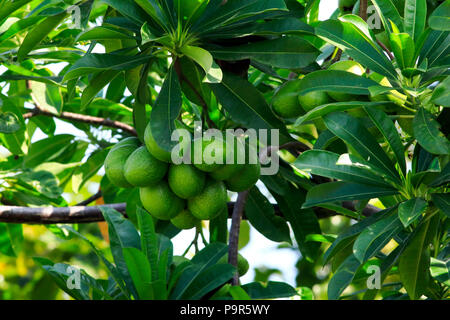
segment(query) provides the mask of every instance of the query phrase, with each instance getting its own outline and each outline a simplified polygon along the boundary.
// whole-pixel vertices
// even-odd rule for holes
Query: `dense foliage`
[[[0,258],[0,298],[16,298],[20,289],[1,283],[19,281],[30,285],[27,297],[57,298],[53,281],[74,299],[256,299],[300,296],[304,299],[319,298],[340,299],[449,299],[450,268],[448,237],[450,209],[450,114],[449,109],[450,1],[402,0],[343,1],[328,21],[319,21],[319,0],[14,0],[0,0],[0,201],[3,206],[42,208],[71,206],[100,191],[97,204],[126,203],[126,217],[110,207],[102,207],[102,214],[108,225],[74,225],[52,224],[42,227],[24,225],[0,212],[0,253],[10,258]],[[227,264],[228,210],[217,211],[202,224],[195,223],[195,255],[190,259],[173,255],[172,239],[181,231],[169,221],[150,218],[149,205],[140,200],[139,183],[119,186],[102,173],[106,158],[118,141],[136,136],[139,145],[149,145],[148,134],[164,154],[172,150],[171,134],[178,127],[194,133],[197,120],[205,129],[278,129],[281,147],[279,173],[260,177],[259,184],[250,183],[243,214],[251,226],[267,238],[299,253],[297,290],[287,284],[268,280],[277,270],[257,270],[254,282],[232,287],[229,282],[240,267]],[[78,263],[92,270],[81,270],[81,290],[68,287],[70,265]],[[25,261],[31,272],[14,272],[2,265],[2,259],[8,263]],[[59,133],[63,122],[74,126],[82,135]],[[382,287],[367,287],[374,271]],[[203,238],[204,248],[197,251],[197,238]],[[260,147],[268,147],[270,141],[259,140]],[[202,229],[209,229],[209,239],[204,238]]]

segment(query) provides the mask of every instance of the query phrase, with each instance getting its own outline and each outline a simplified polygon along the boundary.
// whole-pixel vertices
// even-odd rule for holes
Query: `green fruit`
[[[137,148],[141,146],[141,144],[138,138],[134,137],[129,137],[122,140],[113,146],[111,150],[119,148],[119,147],[127,145],[134,146]]]
[[[192,144],[191,158],[196,168],[204,172],[208,172],[209,173],[217,170],[223,166],[226,162],[227,155],[226,152],[226,142],[222,140],[216,139],[209,140],[201,139],[201,145],[198,140],[194,140]]]
[[[247,260],[240,254],[238,254],[237,269],[240,278],[241,277],[243,276],[248,272],[249,268],[249,264]],[[218,264],[224,264],[228,263],[228,254],[227,254],[221,258],[218,262]]]
[[[358,63],[354,61],[348,60],[344,61],[340,61],[335,63],[328,68],[328,70],[339,70],[349,72],[360,76],[364,74],[365,73],[365,69]],[[334,99],[335,100],[341,102],[350,101],[354,100],[355,96],[350,94],[338,92],[328,92],[328,95]]]
[[[159,146],[153,137],[151,131],[150,123],[149,123],[144,133],[144,141],[147,148],[150,153],[157,159],[164,162],[171,162],[171,153],[165,150]]]
[[[105,160],[105,173],[111,183],[118,187],[123,188],[129,188],[133,186],[126,180],[124,172],[124,167],[126,162],[128,158],[136,149],[136,145],[123,145],[117,148],[112,148],[109,152]]]
[[[211,179],[212,180],[207,180],[205,187],[201,193],[195,197],[188,200],[188,207],[193,216],[201,220],[209,220],[215,218],[227,204],[227,192],[224,183],[219,181],[215,181]]]
[[[171,219],[171,223],[176,227],[179,229],[186,230],[191,229],[197,226],[201,223],[199,219],[195,218],[189,211],[189,210],[185,209],[179,214],[175,217]]]
[[[195,196],[201,193],[205,185],[206,177],[205,173],[195,168],[194,166],[186,164],[182,164],[180,165],[171,165],[169,169],[168,178],[168,182],[171,189],[177,196],[183,199],[187,199]]]
[[[242,169],[242,165],[236,164],[226,164],[217,170],[209,174],[214,179],[219,181],[223,181],[228,179],[230,178]]]
[[[272,108],[274,112],[278,115],[283,118],[295,118],[305,113],[298,100],[298,94],[301,82],[301,80],[294,80],[286,83],[277,91],[272,100]]]
[[[260,177],[261,168],[259,163],[255,164],[247,164],[238,172],[230,178],[225,181],[228,190],[236,192],[241,192],[249,189],[256,184]]]
[[[308,112],[319,106],[324,105],[330,102],[330,100],[326,92],[322,91],[312,91],[314,92],[310,92],[303,95],[298,95],[298,100],[303,109],[307,112]]]
[[[158,182],[164,177],[166,173],[168,168],[168,164],[160,161],[150,154],[146,148],[147,147],[140,147],[131,154],[128,158],[125,164],[124,171],[124,175],[126,179],[130,184],[134,186],[143,187],[154,184]]]
[[[162,181],[156,185],[140,188],[140,197],[142,204],[147,211],[154,217],[160,220],[169,220],[177,216],[185,207],[185,202],[174,194],[170,189],[166,181]]]

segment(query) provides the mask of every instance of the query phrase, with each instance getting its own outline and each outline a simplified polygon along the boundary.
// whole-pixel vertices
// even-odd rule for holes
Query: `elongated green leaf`
[[[142,250],[146,256],[150,264],[152,275],[152,281],[157,281],[157,265],[158,261],[157,238],[154,225],[153,218],[145,210],[138,206],[136,211],[137,217],[141,238],[141,246]]]
[[[218,264],[210,267],[201,273],[191,284],[187,289],[183,295],[183,299],[190,300],[199,300],[208,293],[222,285],[231,279],[236,271],[236,268],[231,265],[227,264]]]
[[[429,242],[428,244],[429,237],[427,235],[430,228],[431,219],[429,219],[421,225],[416,233],[401,256],[399,262],[399,270],[400,278],[408,294],[412,300],[418,299],[426,290],[429,280],[430,270],[429,272],[430,262]]]
[[[282,143],[290,141],[289,134],[286,130],[283,124],[273,113],[261,93],[252,85],[247,81],[236,76],[225,73],[222,83],[218,84],[209,84],[219,101],[230,114],[234,121],[242,124],[245,128],[262,129],[280,129],[280,142]]]
[[[450,194],[446,193],[440,193],[442,194],[435,193],[431,195],[433,202],[443,213],[447,215],[447,217],[450,217]]]
[[[74,170],[72,178],[72,187],[75,193],[78,193],[88,180],[94,176],[100,170],[104,163],[104,161],[108,153],[108,149],[104,149],[99,151],[95,152],[88,158],[84,164],[78,167]]]
[[[109,27],[99,26],[86,31],[81,33],[77,36],[76,41],[82,41],[105,40],[109,40],[114,39],[112,40],[123,39],[134,39],[134,37],[118,29]]]
[[[45,139],[36,142],[32,144],[29,152],[24,159],[24,163],[27,167],[31,168],[36,166],[44,162],[50,161],[60,155],[65,151],[70,144],[74,137],[71,135],[65,135],[58,135]]]
[[[49,84],[44,84],[46,83],[32,81],[30,83],[31,91],[32,89],[31,95],[38,104],[42,110],[49,112],[53,114],[58,115],[62,112],[63,106],[63,99],[61,91],[59,87]]]
[[[373,5],[374,5],[379,16],[381,17],[384,27],[389,33],[392,32],[392,27],[390,21],[394,22],[394,23],[401,31],[403,28],[403,20],[398,11],[395,5],[395,0],[372,0]]]
[[[2,113],[4,112],[0,113],[0,133],[4,133],[9,134],[14,133],[20,130],[22,126],[18,118],[14,113],[10,112],[8,112]]]
[[[393,164],[384,151],[362,123],[357,119],[343,113],[333,113],[324,117],[324,120],[329,130],[333,132],[337,136],[353,147],[360,155],[362,157],[371,164],[385,172],[389,176],[398,181],[398,174]]]
[[[263,235],[269,239],[276,242],[291,242],[290,235],[290,231],[286,221],[281,218],[282,217],[275,216],[275,212],[273,206],[259,190],[259,189],[255,187],[250,190],[248,199],[245,206],[245,214],[251,224]]]
[[[34,49],[41,41],[45,39],[50,32],[59,25],[64,18],[69,14],[65,11],[58,14],[47,18],[30,31],[25,38],[22,43],[18,51],[17,55],[19,61],[24,59],[30,51]]]
[[[99,73],[90,81],[88,85],[83,91],[81,99],[81,110],[85,109],[100,91],[103,88],[115,78],[120,72],[116,70],[107,70]]]
[[[430,186],[435,187],[437,187],[445,184],[450,182],[450,163],[445,166],[445,167],[441,172],[436,178],[436,179],[431,182],[430,185]]]
[[[281,282],[270,281],[264,284],[258,282],[254,282],[243,285],[242,288],[246,291],[250,298],[255,300],[264,299],[273,299],[286,298],[291,297],[297,295],[297,293],[295,289],[289,285],[285,283]]]
[[[450,286],[450,260],[444,261],[437,259],[436,259],[432,257],[431,260],[430,266],[430,270],[432,277],[441,283],[445,284],[446,286]]]
[[[137,56],[133,57],[114,54],[87,54],[77,61],[67,72],[64,76],[63,82],[71,80],[87,74],[107,70],[112,70],[119,71],[128,70],[140,65],[148,61],[151,58],[147,56]]]
[[[450,77],[448,77],[434,89],[431,101],[436,104],[439,105],[446,107],[450,107]]]
[[[358,260],[354,255],[350,255],[339,267],[331,279],[329,283],[327,292],[328,296],[328,299],[332,300],[336,300],[340,297],[343,292],[347,287],[353,280],[357,271],[361,264]]]
[[[450,154],[450,142],[443,134],[440,130],[440,126],[431,113],[423,108],[420,108],[417,113],[415,117],[413,122],[414,128],[414,135],[421,146],[429,152],[433,154]]]
[[[160,147],[170,152],[174,143],[171,140],[172,132],[176,129],[175,122],[180,112],[182,103],[182,96],[181,89],[178,77],[173,66],[172,66],[167,75],[157,99],[152,109],[150,126],[151,126],[152,135]]]
[[[404,24],[404,28],[406,32],[410,35],[415,42],[420,36],[425,29],[427,13],[427,0],[405,0]]]
[[[184,46],[181,51],[186,55],[196,62],[202,67],[206,74],[206,76],[204,81],[210,83],[219,83],[222,81],[223,75],[222,71],[218,65],[214,62],[213,58],[209,52],[199,47],[189,46]]]
[[[21,224],[14,224],[0,223],[0,252],[5,255],[12,257],[16,257],[20,251],[22,246],[23,240],[23,233]]]
[[[319,53],[317,49],[308,42],[300,37],[289,36],[278,39],[256,42],[235,47],[213,48],[210,51],[215,58],[225,60],[237,60],[250,59],[271,66],[281,68],[301,68],[310,65],[317,57]]]
[[[5,3],[5,1],[2,2],[2,5],[0,9],[0,21],[7,17],[12,13],[25,5],[30,2],[32,1],[30,0],[19,0],[15,1],[9,1]]]
[[[319,150],[310,150],[301,154],[294,163],[294,166],[299,169],[304,171],[311,172],[312,174],[324,176],[329,178],[358,183],[384,187],[390,187],[390,185],[381,177],[373,173],[369,168],[361,166],[357,163],[351,163],[351,159],[340,159],[339,154],[327,151]]]
[[[390,41],[391,47],[397,62],[401,70],[413,67],[415,63],[414,59],[415,55],[415,45],[412,37],[407,33],[390,33]]]
[[[429,20],[429,24],[431,28],[435,30],[446,31],[450,31],[450,3],[449,1],[445,1],[430,15]]]
[[[388,77],[395,78],[396,74],[395,70],[390,62],[377,45],[352,23],[335,20],[329,20],[321,23],[316,29],[316,34],[323,39],[333,44],[341,49],[354,59],[372,70]]]
[[[123,256],[127,266],[134,285],[139,296],[140,300],[150,299],[154,296],[150,286],[151,280],[151,270],[150,265],[144,254],[139,250],[135,248],[123,248]]]
[[[427,203],[424,199],[420,198],[415,198],[417,199],[412,199],[407,201],[400,204],[398,210],[398,215],[400,220],[406,229],[407,227],[416,220],[424,213],[427,208]]]
[[[398,233],[403,229],[401,222],[396,214],[393,214],[382,219],[371,225],[360,234],[356,240],[353,247],[353,254],[362,264],[374,256]]]
[[[331,202],[353,200],[362,200],[371,199],[384,196],[397,194],[398,192],[396,189],[384,187],[379,187],[339,181],[340,182],[332,182],[318,185],[310,189],[307,194],[306,201],[303,205],[304,208],[312,207],[321,204]]]
[[[17,34],[17,33],[21,32],[34,25],[40,21],[44,19],[44,17],[38,16],[33,16],[35,17],[24,18],[26,19],[21,19],[17,21],[13,24],[4,32],[0,35],[0,46],[3,41],[4,41],[11,38]]]
[[[122,0],[102,0],[102,2],[107,4],[138,25],[142,25],[145,21],[149,19],[149,16],[145,14],[145,12],[137,5],[138,1]]]
[[[406,174],[406,168],[405,151],[400,137],[394,123],[383,111],[373,108],[369,106],[365,106],[364,109],[372,121],[384,137],[385,142],[387,143],[394,154],[395,158],[401,169],[404,174]]]

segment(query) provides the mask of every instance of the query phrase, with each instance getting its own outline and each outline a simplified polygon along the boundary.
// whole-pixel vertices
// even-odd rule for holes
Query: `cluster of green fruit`
[[[220,215],[223,210],[227,210],[227,191],[239,192],[249,189],[260,179],[260,164],[248,164],[226,163],[227,151],[226,145],[223,141],[213,140],[203,140],[198,149],[194,140],[191,150],[201,152],[199,164],[183,164],[175,164],[171,162],[171,153],[161,148],[154,139],[149,125],[146,129],[144,138],[145,146],[141,145],[139,139],[133,137],[124,139],[112,147],[105,160],[105,172],[108,178],[114,185],[123,188],[139,187],[142,206],[155,218],[161,220],[170,220],[178,229],[190,229],[199,225],[202,220],[210,220]],[[217,153],[224,156],[223,164],[213,163],[205,160],[204,152],[207,147]],[[191,160],[197,159],[195,152],[191,152]]]
[[[319,106],[335,102],[344,102],[363,98],[361,97],[342,92],[322,91],[314,91],[300,95],[299,93],[302,82],[302,78],[288,82],[279,89],[274,96],[272,102],[272,108],[276,114],[285,119],[296,118],[310,111]],[[361,76],[365,75],[366,71],[363,66],[356,62],[351,60],[346,60],[337,62],[331,65],[327,70],[335,70],[344,71]],[[369,100],[376,101],[392,101],[393,103],[401,105],[405,102],[406,97],[397,91],[393,91],[390,93],[371,96]],[[368,77],[384,86],[391,86],[387,78],[375,73],[371,73]],[[355,109],[348,112],[357,117],[361,116],[365,116],[365,113],[358,109]]]

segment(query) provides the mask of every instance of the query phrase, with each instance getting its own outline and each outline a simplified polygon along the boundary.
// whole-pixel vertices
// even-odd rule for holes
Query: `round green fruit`
[[[194,166],[186,164],[182,164],[180,165],[171,165],[169,169],[168,176],[168,182],[171,189],[177,196],[183,199],[187,199],[195,196],[201,193],[205,185],[206,177],[205,173],[195,168]]]
[[[116,144],[110,149],[113,150],[126,145],[135,146],[133,147],[137,148],[141,146],[141,144],[138,138],[134,137],[129,137],[122,140]]]
[[[160,220],[169,220],[177,216],[185,207],[185,202],[180,198],[175,195],[170,189],[166,181],[162,181],[155,185],[140,188],[140,197],[142,204],[147,211],[154,217]]]
[[[173,225],[179,229],[186,230],[191,229],[197,226],[201,223],[201,221],[193,216],[190,212],[189,210],[185,209],[179,214],[175,217],[170,220]]]
[[[238,254],[237,269],[240,278],[241,277],[243,276],[248,272],[249,268],[249,262],[240,254]],[[227,254],[221,258],[218,262],[220,264],[224,264],[228,263],[228,254]]]
[[[201,171],[210,173],[215,171],[222,167],[226,162],[227,155],[226,152],[226,142],[220,139],[214,139],[210,140],[202,139],[200,140],[194,140],[192,144],[192,148],[191,157],[195,167]]]
[[[298,95],[298,100],[302,108],[307,112],[308,112],[319,106],[324,105],[330,103],[330,100],[326,92],[322,91],[312,91],[314,92],[310,92],[303,95]]]
[[[143,187],[154,184],[158,182],[164,177],[166,173],[168,168],[168,164],[157,159],[147,151],[146,147],[140,147],[131,154],[128,158],[125,164],[124,171],[124,175],[126,179],[130,184],[134,186]]]
[[[228,179],[230,178],[242,169],[242,165],[236,164],[226,164],[217,170],[209,174],[214,179],[219,181],[223,181]]]
[[[336,70],[349,72],[360,76],[364,74],[365,73],[365,69],[358,63],[354,61],[348,60],[344,61],[340,61],[335,63],[328,68],[328,70]],[[351,101],[354,100],[355,96],[350,94],[338,92],[328,92],[328,95],[335,100],[341,102]]]
[[[294,80],[286,83],[277,91],[272,100],[272,108],[275,113],[281,117],[287,119],[291,118],[295,118],[305,113],[298,100],[298,94],[301,82],[301,80]]]
[[[227,204],[227,193],[226,188],[223,182],[210,179],[206,183],[205,187],[201,193],[195,197],[188,199],[188,207],[190,211],[193,216],[200,220],[209,220],[215,218]]]
[[[157,159],[163,162],[167,162],[167,163],[171,162],[171,153],[165,150],[159,146],[153,137],[151,131],[150,123],[149,123],[144,133],[144,139],[145,145],[150,153]]]
[[[238,172],[230,178],[225,181],[228,190],[236,192],[241,192],[249,189],[254,186],[259,179],[260,178],[261,168],[259,163],[255,164],[247,164]]]
[[[117,148],[112,148],[109,152],[105,160],[105,173],[111,183],[118,187],[123,188],[129,188],[133,186],[127,181],[125,177],[124,170],[125,164],[128,158],[136,149],[136,145],[123,145]]]

